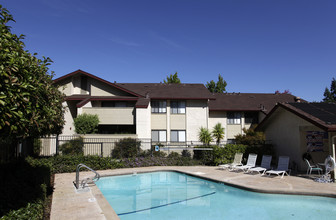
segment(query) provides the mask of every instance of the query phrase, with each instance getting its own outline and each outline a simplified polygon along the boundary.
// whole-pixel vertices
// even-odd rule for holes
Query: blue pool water
[[[209,219],[213,220],[220,219],[336,219],[336,199],[332,198],[309,196],[301,196],[258,193],[247,191],[180,173],[176,172],[153,172],[144,174],[102,177],[96,184],[115,211],[122,220],[133,219],[157,219],[161,220],[168,219],[190,219],[194,220],[199,219]]]

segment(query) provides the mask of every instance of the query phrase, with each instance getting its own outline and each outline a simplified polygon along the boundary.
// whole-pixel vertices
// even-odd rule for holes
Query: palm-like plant
[[[198,135],[199,137],[199,141],[200,141],[205,145],[209,145],[212,139],[211,137],[211,133],[210,133],[209,129],[202,127],[201,127]]]
[[[212,136],[215,140],[216,138],[217,145],[219,145],[221,139],[223,139],[224,135],[224,129],[221,124],[222,123],[217,123],[214,127],[212,132]]]

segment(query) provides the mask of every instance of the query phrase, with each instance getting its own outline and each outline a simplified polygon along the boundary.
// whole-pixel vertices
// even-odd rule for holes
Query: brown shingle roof
[[[269,119],[277,109],[281,107],[291,112],[309,122],[324,130],[329,131],[336,131],[336,104],[318,103],[280,103],[275,106],[272,110],[265,118],[255,129],[259,130],[263,128]]]
[[[269,113],[272,108],[279,102],[295,102],[298,98],[290,94],[282,94],[260,93],[223,93],[221,94],[212,94],[215,100],[211,100],[209,104],[209,110],[212,111],[261,111],[265,113],[265,114]]]
[[[117,86],[124,88],[130,91],[132,91],[145,97],[149,97],[151,99],[206,99],[210,99],[214,98],[207,88],[202,84],[175,84],[153,83],[116,83]]]

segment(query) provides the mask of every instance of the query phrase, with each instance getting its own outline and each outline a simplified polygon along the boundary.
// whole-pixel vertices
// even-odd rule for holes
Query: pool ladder
[[[93,182],[95,182],[99,180],[100,179],[100,175],[96,171],[89,167],[83,164],[79,164],[76,169],[76,175],[75,186],[78,190],[80,187],[80,185],[83,189],[85,187],[86,183]],[[80,170],[83,166],[84,167],[86,168],[96,174],[95,175],[93,178],[87,178],[82,180],[80,184],[79,183],[79,174]]]

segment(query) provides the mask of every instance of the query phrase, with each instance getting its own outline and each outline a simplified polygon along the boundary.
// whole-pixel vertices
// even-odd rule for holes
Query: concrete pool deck
[[[232,172],[225,170],[221,170],[217,167],[205,166],[170,166],[166,167],[147,167],[107,170],[97,171],[102,176],[118,175],[156,171],[176,171],[224,183],[257,192],[291,194],[325,196],[336,198],[336,183],[321,183],[315,182],[310,178],[305,175],[297,176],[286,176],[282,179],[277,176],[260,176],[260,174],[247,174],[240,172]],[[73,184],[75,177],[75,173],[55,174],[53,198],[51,209],[51,220],[90,219],[119,219],[114,211],[105,199],[98,188],[93,184],[86,190],[77,192]],[[93,172],[80,172],[80,179],[94,176]]]

